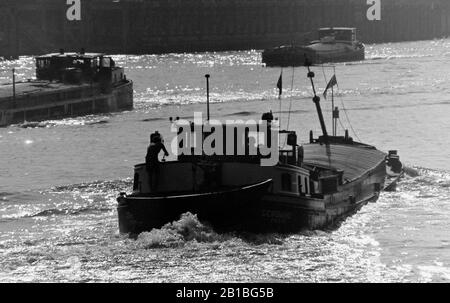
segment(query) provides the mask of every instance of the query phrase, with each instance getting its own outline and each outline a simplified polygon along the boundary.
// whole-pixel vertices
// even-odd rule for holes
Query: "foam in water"
[[[12,126],[23,128],[48,128],[58,126],[89,126],[101,124],[105,124],[109,123],[109,116],[89,115],[85,115],[87,116],[82,116],[74,118],[68,118],[57,120],[35,121],[25,121],[25,122],[13,125]]]
[[[257,234],[245,232],[243,233],[234,233],[218,234],[210,227],[199,221],[197,215],[188,212],[181,215],[181,219],[165,225],[160,229],[154,229],[149,232],[141,233],[136,240],[138,248],[170,248],[182,246],[188,242],[194,242],[207,243],[220,242],[229,244],[237,240],[241,243],[247,243],[247,245],[256,246],[268,244],[269,245],[279,245],[283,244],[285,239],[289,235],[269,234]]]
[[[160,229],[154,229],[149,232],[144,232],[139,235],[137,240],[138,246],[145,248],[174,247],[180,246],[189,241],[208,242],[212,242],[220,240],[221,236],[216,233],[210,228],[202,224],[195,215],[188,212],[181,215],[181,219],[165,225]]]

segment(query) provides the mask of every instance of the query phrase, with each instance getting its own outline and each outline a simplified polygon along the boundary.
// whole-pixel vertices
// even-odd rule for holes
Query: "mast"
[[[335,122],[334,115],[334,85],[331,86],[332,98],[332,104],[331,108],[332,116],[332,135],[335,136],[336,136]],[[333,66],[333,75],[335,75],[335,66]]]
[[[316,106],[316,108],[321,126],[322,131],[325,141],[328,141],[328,136],[325,123],[320,104],[320,97],[317,96],[314,84],[313,79],[315,75],[310,69],[310,65],[311,65],[310,61],[305,57],[305,66],[307,67],[308,71],[308,78],[310,78],[311,83],[314,95],[313,100]]]
[[[17,100],[16,99],[16,88],[15,73],[15,68],[12,69],[13,85],[13,101]]]
[[[332,132],[333,136],[336,136],[335,124],[334,115],[334,91],[333,86],[331,87],[332,93]]]
[[[209,80],[210,76],[211,75],[207,74],[205,76],[207,84],[207,121],[211,120],[210,119],[209,101]]]

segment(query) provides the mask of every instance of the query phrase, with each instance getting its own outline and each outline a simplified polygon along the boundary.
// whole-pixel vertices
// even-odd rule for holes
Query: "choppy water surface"
[[[365,282],[450,281],[450,178],[449,123],[450,39],[409,43],[368,45],[367,61],[336,65],[339,88],[335,104],[345,108],[357,137],[383,150],[398,149],[403,161],[419,170],[419,176],[405,178],[394,193],[383,193],[379,200],[366,206],[334,231],[307,231],[292,235],[219,234],[196,219],[195,214],[188,214],[161,229],[141,234],[137,240],[128,239],[118,234],[116,203],[117,192],[131,190],[132,165],[143,161],[150,131],[157,129],[170,139],[168,116],[190,118],[194,111],[205,111],[204,73],[211,74],[212,117],[223,119],[259,118],[262,112],[272,109],[279,116],[280,107],[275,86],[281,69],[261,67],[260,51],[136,56],[115,56],[116,62],[126,67],[128,78],[134,81],[136,107],[129,112],[26,124],[0,128],[0,281],[65,281],[220,282],[249,281]],[[309,129],[320,131],[304,67],[283,70],[284,90],[281,106],[281,125],[297,130],[302,141],[307,141]],[[0,82],[9,82],[11,68],[15,67],[21,80],[33,77],[33,58],[24,57],[16,61],[0,62]],[[322,91],[333,71],[330,67],[315,67],[317,86]],[[329,101],[322,100],[325,117],[331,116]],[[349,127],[345,114],[341,111],[342,125]]]

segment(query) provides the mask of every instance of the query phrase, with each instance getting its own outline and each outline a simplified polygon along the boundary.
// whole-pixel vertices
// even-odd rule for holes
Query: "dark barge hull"
[[[377,200],[385,177],[383,172],[385,168],[384,163],[380,163],[374,169],[347,185],[339,195],[328,199],[321,197],[295,197],[270,193],[270,180],[241,189],[224,192],[196,195],[154,197],[134,195],[127,196],[123,195],[118,198],[119,232],[134,235],[157,228],[161,228],[165,224],[178,220],[183,213],[190,212],[197,215],[200,221],[211,226],[218,232],[237,231],[246,231],[259,233],[278,232],[284,233],[297,232],[301,230],[332,229],[347,217],[358,211],[363,205]],[[370,178],[371,182],[367,182]]]
[[[378,193],[358,201],[346,203],[321,211],[307,209],[292,203],[280,203],[276,198],[269,196],[262,198],[260,193],[252,193],[237,196],[232,194],[220,196],[200,198],[196,197],[188,197],[176,199],[160,198],[153,199],[146,197],[131,196],[118,198],[119,204],[118,208],[119,228],[121,233],[133,235],[156,228],[160,228],[166,224],[180,219],[183,213],[190,212],[197,215],[200,221],[212,227],[218,232],[237,231],[246,231],[260,233],[274,232],[289,233],[307,229],[308,230],[332,228],[338,225],[342,220],[356,212],[365,204],[376,201],[378,197]]]
[[[305,62],[305,55],[311,64],[334,63],[356,61],[360,61],[365,59],[365,52],[364,48],[354,50],[343,53],[327,54],[323,54],[315,52],[303,47],[289,47],[286,49],[274,49],[262,52],[262,62],[266,64],[266,66],[278,66],[282,67],[295,66],[304,66]]]
[[[240,230],[247,227],[248,223],[249,215],[254,207],[260,202],[262,197],[267,191],[273,181],[269,179],[263,182],[235,189],[206,193],[165,196],[145,196],[133,195],[127,196],[123,195],[118,198],[118,207],[119,227],[120,233],[138,234],[144,231],[149,231],[154,228],[159,228],[170,222],[178,220],[183,213],[190,212],[197,215],[199,220],[210,225],[219,230]]]
[[[19,90],[23,85],[23,92],[17,95],[14,100],[11,96],[0,98],[0,127],[30,121],[39,121],[86,115],[121,111],[133,109],[133,81],[126,80],[114,86],[106,92],[97,84],[68,85],[57,83],[38,81],[16,84]],[[3,91],[6,87],[0,88]]]

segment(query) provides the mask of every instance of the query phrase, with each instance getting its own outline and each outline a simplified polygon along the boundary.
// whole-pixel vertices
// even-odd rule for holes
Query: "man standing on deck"
[[[150,190],[154,192],[156,189],[158,184],[159,170],[159,161],[158,156],[161,150],[165,151],[164,152],[165,156],[169,155],[163,143],[162,137],[157,130],[156,132],[150,135],[150,145],[148,146],[146,158],[146,167],[148,174]]]

